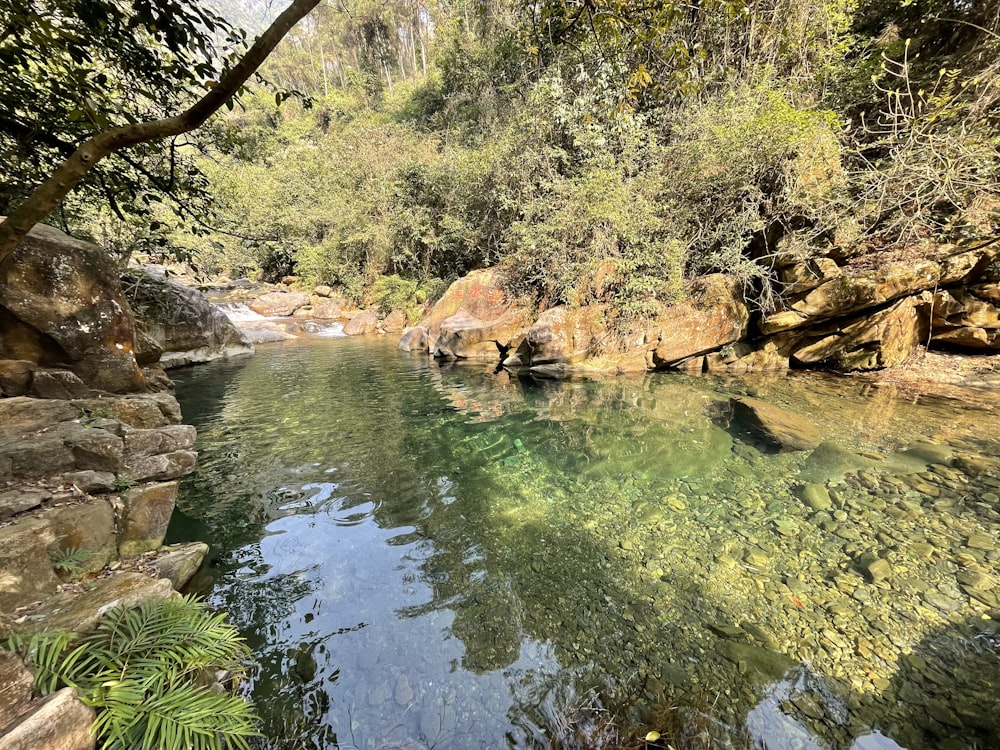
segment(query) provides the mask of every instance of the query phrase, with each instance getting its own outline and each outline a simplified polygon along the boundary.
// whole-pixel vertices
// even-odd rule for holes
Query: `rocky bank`
[[[163,547],[180,480],[196,468],[195,429],[185,424],[163,368],[254,351],[244,337],[197,292],[144,272],[133,271],[120,278],[117,268],[99,249],[48,227],[37,226],[0,271],[0,632],[56,627],[82,633],[94,627],[101,614],[117,605],[173,596],[197,571],[208,549],[204,544]],[[17,657],[0,652],[0,749],[93,748],[96,742],[89,730],[94,714],[68,688],[41,700],[32,697],[30,673]]]
[[[404,332],[399,347],[447,359],[477,359],[494,361],[507,367],[526,367],[543,376],[578,372],[622,372],[669,369],[739,373],[805,368],[844,372],[881,370],[903,364],[923,347],[970,353],[996,353],[1000,344],[1000,287],[992,266],[1000,244],[968,249],[950,246],[912,248],[904,252],[858,260],[777,258],[776,265],[779,295],[777,307],[764,313],[754,308],[737,279],[719,273],[696,278],[684,303],[662,306],[655,319],[638,323],[621,321],[607,305],[556,306],[538,311],[512,294],[497,270],[476,271],[454,283],[417,326]]]

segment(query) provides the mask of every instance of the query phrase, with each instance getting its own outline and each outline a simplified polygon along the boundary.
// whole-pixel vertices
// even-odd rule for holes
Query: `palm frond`
[[[93,729],[105,750],[249,750],[248,737],[258,736],[254,708],[247,700],[203,687],[197,683],[206,669],[222,668],[242,674],[250,651],[234,627],[220,614],[211,614],[200,601],[190,597],[148,601],[135,608],[118,607],[106,613],[93,632],[81,637],[57,631],[11,636],[6,646],[23,654],[35,665],[38,689],[48,693],[62,685],[76,686],[85,702],[98,710]]]

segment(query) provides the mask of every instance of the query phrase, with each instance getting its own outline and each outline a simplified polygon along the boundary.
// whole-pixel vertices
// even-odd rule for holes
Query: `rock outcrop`
[[[27,236],[0,269],[0,359],[27,361],[42,366],[68,369],[89,387],[112,392],[127,392],[145,389],[146,383],[135,356],[136,334],[130,307],[123,293],[114,262],[95,245],[72,238],[55,228],[37,225]]]
[[[151,598],[172,597],[198,569],[208,549],[203,543],[160,552],[181,478],[195,469],[195,428],[180,424],[181,412],[159,363],[178,364],[252,351],[226,319],[193,290],[146,276],[126,275],[124,291],[116,265],[97,248],[42,225],[33,229],[0,271],[0,626],[4,631],[61,628],[80,633],[92,628],[103,614],[116,605],[134,605]],[[93,713],[69,688],[37,701],[31,700],[30,676],[9,656],[0,659],[0,750],[94,750]],[[148,316],[137,326],[129,296]],[[117,560],[132,558],[118,570]]]
[[[989,256],[983,251],[958,252],[951,245],[932,250],[915,251],[920,259],[891,261],[856,270],[838,269],[839,273],[829,271],[817,286],[799,294],[789,293],[782,308],[764,318],[760,325],[761,332],[765,335],[816,324],[834,318],[841,318],[860,311],[882,307],[893,301],[918,294],[922,291],[964,282],[978,270]]]
[[[485,269],[472,272],[452,284],[419,325],[407,331],[400,341],[400,348],[409,351],[422,351],[443,359],[481,359],[499,362],[509,352],[518,347],[531,321],[531,316],[526,305],[510,297],[504,287],[499,273],[494,269]]]
[[[750,314],[739,285],[730,277],[718,273],[705,277],[695,286],[687,302],[664,307],[654,322],[633,324],[615,320],[609,306],[598,304],[575,307],[561,305],[546,309],[533,316],[529,305],[511,298],[497,270],[476,271],[454,283],[418,327],[408,330],[400,340],[400,348],[407,351],[425,351],[439,358],[496,360],[509,367],[528,367],[540,374],[558,374],[574,371],[605,372],[630,372],[669,367],[737,341],[746,335]]]
[[[1000,349],[1000,311],[996,285],[990,285],[939,291],[930,296],[931,323],[933,332],[932,341],[942,347],[984,351]]]
[[[180,424],[180,410],[172,395],[161,393],[64,401],[20,397],[0,399],[0,520],[8,521],[0,530],[0,611],[9,611],[52,594],[60,583],[60,561],[72,553],[77,573],[98,570],[112,560],[154,551],[162,545],[179,486],[175,480],[190,473],[195,467],[195,428]]]
[[[671,367],[686,360],[714,351],[743,339],[747,334],[750,315],[740,283],[734,278],[721,273],[700,277],[687,302],[667,307],[654,326],[656,334],[656,345],[652,352],[652,364],[658,369]]]
[[[157,363],[166,368],[211,361],[216,359],[254,353],[252,345],[227,317],[198,291],[146,272],[141,269],[132,269],[123,276],[122,283],[128,294],[140,334],[137,344],[137,357],[141,364]]]
[[[525,329],[530,323],[530,317],[525,310],[514,308],[494,319],[486,320],[475,317],[463,308],[443,321],[437,329],[437,336],[431,352],[436,358],[451,359],[481,359],[499,362],[508,351],[517,347],[524,335]]]
[[[511,361],[506,364],[521,364],[531,366],[576,363],[597,355],[604,347],[604,342],[609,336],[607,328],[607,307],[602,305],[590,305],[573,308],[561,304],[540,313],[537,319],[527,330],[523,344],[514,356],[518,358],[516,363]]]
[[[826,324],[811,328],[795,339],[790,348],[790,358],[793,364],[809,367],[823,367],[841,371],[881,369],[902,364],[927,338],[927,317],[920,308],[919,300],[905,298],[888,307],[858,318],[852,318],[842,324]]]

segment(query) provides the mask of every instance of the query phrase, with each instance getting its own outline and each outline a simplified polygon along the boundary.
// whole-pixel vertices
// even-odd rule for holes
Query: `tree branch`
[[[69,158],[0,225],[0,266],[4,263],[35,224],[44,220],[96,164],[110,154],[135,145],[184,133],[197,128],[234,96],[293,26],[319,4],[320,0],[293,0],[234,67],[225,73],[219,83],[187,110],[173,117],[131,124],[106,130],[84,141]]]

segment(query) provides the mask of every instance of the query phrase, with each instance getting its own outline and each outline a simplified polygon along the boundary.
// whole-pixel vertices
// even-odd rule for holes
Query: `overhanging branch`
[[[319,4],[320,0],[293,0],[237,63],[223,75],[220,81],[187,110],[173,117],[131,124],[106,130],[88,139],[0,225],[0,266],[6,261],[33,226],[45,219],[78,184],[89,171],[105,157],[120,150],[151,141],[181,134],[198,128],[236,94],[293,26]]]

